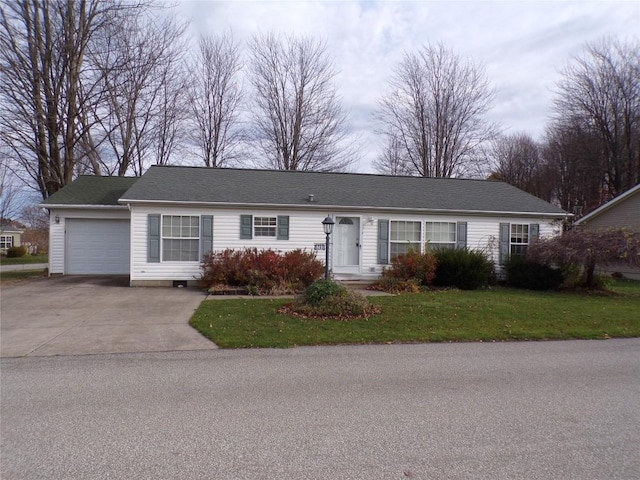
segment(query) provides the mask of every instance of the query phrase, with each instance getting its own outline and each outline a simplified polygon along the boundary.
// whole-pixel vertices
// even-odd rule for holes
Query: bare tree
[[[601,181],[606,189],[608,198],[618,195],[640,182],[640,42],[636,39],[626,42],[609,38],[586,46],[582,55],[574,57],[562,72],[562,77],[557,86],[558,95],[554,103],[556,121],[565,121],[580,122],[580,130],[593,132],[599,140],[602,163]]]
[[[28,244],[29,251],[32,253],[44,253],[49,251],[49,215],[47,210],[34,205],[26,204],[21,212],[20,219],[25,224],[26,228],[22,236],[22,241],[23,245]]]
[[[406,53],[390,81],[391,92],[381,98],[378,117],[384,126],[382,133],[401,145],[414,173],[421,176],[446,177],[463,174],[477,156],[479,148],[492,137],[495,127],[483,119],[495,96],[485,77],[484,69],[461,57],[440,44],[436,46],[425,45],[415,53]]]
[[[192,74],[189,95],[190,111],[194,125],[191,135],[193,141],[198,147],[200,156],[207,167],[217,167],[226,165],[238,158],[242,134],[239,124],[239,109],[242,98],[242,89],[239,78],[241,66],[239,46],[234,42],[231,32],[226,34],[205,36],[200,38],[198,53],[193,60],[190,70]]]
[[[254,37],[250,43],[250,59],[249,66],[250,80],[254,90],[254,111],[251,135],[265,158],[261,165],[271,168],[285,170],[309,170],[328,171],[345,170],[355,159],[354,153],[345,147],[348,134],[345,115],[341,106],[334,83],[335,71],[328,55],[326,43],[309,37],[299,38],[290,36],[284,37],[268,34]]]
[[[492,142],[491,149],[491,155],[493,162],[493,178],[499,179],[547,201],[551,201],[556,187],[555,182],[550,173],[547,165],[540,154],[540,147],[526,132],[497,136]]]
[[[9,220],[15,220],[19,214],[24,205],[25,200],[21,183],[17,179],[9,167],[8,163],[8,159],[4,154],[0,154],[0,222],[5,222]]]
[[[180,60],[183,50],[181,40],[185,27],[175,22],[172,18],[148,15],[143,17],[129,16],[110,26],[89,53],[101,86],[101,98],[97,108],[92,111],[88,123],[91,127],[91,146],[101,145],[100,158],[103,169],[110,174],[122,176],[130,173],[141,175],[150,162],[167,163],[177,140],[179,123],[184,116],[182,111],[184,86],[179,72],[182,67]]]
[[[114,19],[114,15],[124,7],[119,1],[83,0],[18,0],[4,3],[0,11],[0,103],[2,107],[0,140],[10,153],[11,160],[19,165],[16,170],[22,172],[45,199],[72,180],[76,160],[76,148],[82,135],[78,128],[80,116],[87,106],[79,95],[81,79],[84,73],[85,57],[89,42],[93,35]]]
[[[409,176],[414,174],[413,166],[405,154],[405,150],[401,142],[394,137],[388,136],[387,141],[380,156],[372,162],[373,167],[380,173],[387,175],[405,175]]]
[[[541,155],[549,171],[550,177],[555,180],[554,200],[565,210],[580,216],[596,208],[607,199],[603,194],[603,176],[601,163],[602,155],[601,144],[597,136],[581,119],[567,119],[563,121],[555,121],[547,127],[546,135],[541,148]]]
[[[166,165],[172,163],[174,155],[186,145],[185,138],[187,132],[186,121],[189,115],[188,104],[188,84],[183,62],[177,61],[173,63],[167,63],[160,69],[159,76],[160,90],[158,94],[158,104],[157,113],[152,124],[152,144],[154,145],[155,163],[159,165]]]

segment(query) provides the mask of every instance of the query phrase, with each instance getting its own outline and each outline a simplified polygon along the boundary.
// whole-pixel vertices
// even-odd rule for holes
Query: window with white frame
[[[390,258],[392,259],[401,254],[405,254],[412,249],[419,251],[421,250],[420,241],[421,243],[421,222],[407,221],[390,221],[390,233],[389,237],[390,245]]]
[[[0,236],[0,248],[3,249],[7,249],[13,247],[13,236],[7,236],[4,235]]]
[[[254,237],[276,237],[277,217],[254,217]]]
[[[199,261],[199,243],[200,239],[199,220],[199,216],[170,216],[166,215],[162,217],[162,257],[163,261]]]
[[[527,248],[529,244],[529,224],[510,224],[510,255],[525,255]]]
[[[455,248],[456,244],[456,222],[426,222],[425,231],[425,241],[428,242],[430,248],[437,250],[437,249],[448,248]]]

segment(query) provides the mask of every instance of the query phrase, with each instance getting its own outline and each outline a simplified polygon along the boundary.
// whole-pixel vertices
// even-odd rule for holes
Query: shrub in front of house
[[[453,287],[465,290],[472,290],[481,288],[488,285],[492,282],[494,271],[494,265],[486,256],[483,252],[477,250],[446,248],[448,249],[440,249],[434,252],[437,261],[437,265],[433,282],[434,286],[445,287]]]
[[[257,294],[282,293],[292,293],[301,291],[323,275],[324,265],[316,258],[314,253],[298,249],[281,254],[270,249],[260,250],[252,247],[240,250],[227,249],[219,252],[212,252],[206,255],[201,267],[202,273],[199,284],[204,288],[209,288],[217,286],[245,287],[251,292]]]
[[[367,317],[379,313],[379,309],[373,305],[362,295],[330,280],[318,280],[312,284],[290,304],[285,306],[279,310],[280,313],[303,317],[320,318],[340,318],[345,319]]]
[[[346,287],[331,280],[320,279],[314,282],[308,287],[305,290],[302,295],[302,300],[309,305],[317,305],[323,302],[328,297],[332,297],[344,295],[348,291]]]
[[[16,258],[25,256],[27,252],[25,247],[23,246],[12,246],[14,247],[9,247],[7,250],[6,256],[9,258]]]
[[[437,261],[434,255],[429,252],[422,253],[413,249],[404,254],[398,255],[392,259],[390,266],[384,269],[379,279],[374,286],[375,288],[396,293],[399,292],[412,292],[419,291],[421,287],[427,287],[431,286],[436,272]]]
[[[509,287],[534,290],[550,290],[560,288],[564,281],[564,276],[561,269],[552,267],[526,259],[521,256],[513,255],[508,260],[505,266],[506,274],[506,282]]]
[[[314,252],[300,249],[296,249],[283,254],[281,259],[280,268],[284,271],[283,276],[290,281],[294,281],[298,282],[300,286],[299,291],[309,286],[324,275],[324,264],[317,259]]]

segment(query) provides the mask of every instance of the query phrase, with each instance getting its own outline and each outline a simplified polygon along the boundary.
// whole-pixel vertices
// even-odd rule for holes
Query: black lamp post
[[[325,269],[325,280],[329,280],[329,236],[331,235],[333,228],[335,222],[333,220],[329,215],[322,221],[324,233],[326,234],[326,243],[325,250],[326,248]]]

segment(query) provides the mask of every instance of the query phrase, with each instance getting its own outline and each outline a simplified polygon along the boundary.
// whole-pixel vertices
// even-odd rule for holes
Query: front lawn
[[[25,255],[21,257],[10,258],[4,256],[0,256],[0,265],[10,265],[27,264],[31,264],[48,263],[48,254],[42,255]]]
[[[453,290],[370,298],[371,302],[381,307],[382,313],[369,319],[349,320],[322,320],[297,318],[276,313],[279,308],[291,300],[269,299],[210,300],[203,302],[190,321],[191,325],[222,348],[271,347],[289,347],[306,345],[385,343],[421,342],[535,340],[558,339],[593,339],[640,336],[640,282],[615,281],[609,294],[538,292],[497,288],[483,291],[461,291]]]

